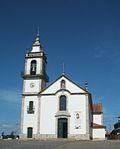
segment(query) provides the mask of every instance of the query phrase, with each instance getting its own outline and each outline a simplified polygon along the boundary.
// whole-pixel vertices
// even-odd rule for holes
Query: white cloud
[[[4,123],[6,122],[1,122],[0,125],[0,136],[3,131],[5,134],[10,134],[12,131],[16,133],[17,134],[19,134],[20,130],[20,126],[19,123],[12,122],[8,122]]]
[[[1,124],[1,127],[8,127],[6,128],[11,127],[13,126],[10,124]]]
[[[0,101],[7,102],[16,103],[20,103],[21,101],[20,91],[19,91],[15,89],[10,90],[4,89],[0,89]]]

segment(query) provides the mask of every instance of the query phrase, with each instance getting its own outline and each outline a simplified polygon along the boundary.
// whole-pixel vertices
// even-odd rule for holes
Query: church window
[[[59,106],[59,110],[62,111],[66,111],[66,96],[62,95],[61,97],[60,95]]]
[[[27,109],[27,112],[30,114],[34,113],[34,110],[33,101],[31,101],[30,100],[29,105]]]
[[[61,80],[61,89],[65,89],[65,80]]]
[[[31,63],[30,73],[31,75],[35,75],[36,73],[36,68],[37,64],[36,60],[32,60]]]

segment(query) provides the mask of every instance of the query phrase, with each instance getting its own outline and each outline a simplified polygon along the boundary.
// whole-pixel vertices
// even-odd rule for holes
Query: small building
[[[93,130],[92,128],[93,132],[93,139],[105,139],[105,128],[106,128],[103,124],[103,114],[102,107],[102,103],[96,103],[98,104],[93,104],[93,125],[92,126]]]
[[[47,73],[47,57],[42,46],[38,34],[30,52],[26,51],[25,62],[25,69],[22,74],[23,80],[22,103],[21,118],[21,132],[20,137],[23,139],[49,139],[64,138],[81,140],[100,139],[105,139],[105,128],[103,125],[103,117],[102,108],[101,104],[95,105],[92,101],[92,96],[90,92],[86,89],[80,86],[70,79],[63,73],[53,82],[49,86],[46,85],[49,80]]]

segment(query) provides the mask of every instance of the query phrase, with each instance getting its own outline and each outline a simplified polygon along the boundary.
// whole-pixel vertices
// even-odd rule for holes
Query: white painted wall
[[[86,105],[85,96],[83,95],[71,95],[68,100],[69,100],[68,102],[68,106],[71,117],[70,118],[70,134],[86,134]],[[80,128],[78,129],[75,128],[76,122],[75,123],[76,116],[75,118],[75,113],[78,113],[76,112],[80,112]]]
[[[103,114],[93,114],[93,123],[94,123],[98,124],[103,125]]]
[[[40,92],[41,88],[41,80],[35,79],[26,79],[28,80],[24,80],[23,91],[23,93],[30,93],[28,94],[36,93]],[[31,83],[34,83],[34,87],[31,87]]]
[[[70,81],[66,79],[67,83],[66,84],[66,89],[67,87],[70,91],[71,92],[75,92],[78,93],[76,92],[85,93],[85,91],[76,85],[74,84]],[[65,77],[61,78],[64,79],[64,78]]]
[[[37,129],[38,115],[38,97],[36,96],[27,96],[29,97],[25,97],[24,102],[24,108],[23,123],[23,133],[26,134],[27,134],[27,128],[29,127],[33,127],[33,134],[37,134]],[[34,114],[28,114],[27,112],[27,108],[29,105],[29,101],[33,101],[34,102],[35,112]]]
[[[41,108],[40,113],[41,111],[40,120],[40,134],[55,134],[55,115],[57,111],[57,98],[54,96],[44,96],[40,98],[41,102]]]
[[[41,51],[40,46],[33,46],[32,49],[31,53],[32,52],[40,52]]]
[[[93,139],[105,140],[105,129],[103,128],[95,128],[97,129],[93,128]]]
[[[64,79],[66,83],[66,89],[67,89],[72,93],[85,93],[85,91],[74,84],[67,79],[63,76],[64,77],[62,77],[53,84],[46,89],[46,90],[41,93],[41,94],[45,94],[56,93],[57,91],[61,89],[61,83],[60,85],[61,80],[63,80]]]
[[[86,99],[85,95],[71,95],[67,92],[65,91],[63,92],[58,92],[55,96],[51,95],[47,96],[42,96],[41,99],[41,107],[40,124],[40,133],[43,134],[55,134],[57,135],[56,116],[55,118],[56,113],[59,111],[59,98],[61,95],[65,95],[67,98],[67,110],[70,114],[70,128],[69,133],[74,135],[77,134],[86,134]],[[80,129],[75,129],[75,114],[76,112],[80,112]]]

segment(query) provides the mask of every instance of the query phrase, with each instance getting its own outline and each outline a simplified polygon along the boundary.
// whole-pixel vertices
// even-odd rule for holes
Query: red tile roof
[[[92,124],[92,128],[105,128],[105,126],[99,124],[93,123]]]
[[[101,114],[102,110],[102,103],[95,103],[97,104],[93,104],[93,113],[99,113],[100,112]]]

